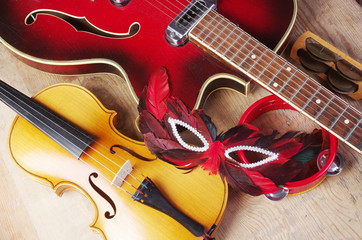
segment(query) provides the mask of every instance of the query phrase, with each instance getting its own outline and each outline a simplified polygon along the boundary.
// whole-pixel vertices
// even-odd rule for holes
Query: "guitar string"
[[[272,54],[276,55],[278,59],[286,63],[287,64],[292,65],[298,72],[299,73],[308,78],[305,80],[309,80],[315,84],[319,86],[321,86],[322,85],[314,80],[314,79],[307,75],[303,72],[287,61],[279,56],[278,54],[271,52]],[[338,99],[338,101],[343,102],[347,105],[350,110],[355,112],[355,113],[360,115],[360,113],[355,109],[343,100],[339,98],[339,97],[332,93],[327,89],[323,87],[322,89],[327,92],[328,92]],[[354,119],[358,121],[358,118],[348,112],[348,111],[343,114],[346,115],[350,115],[349,119],[353,118]],[[342,110],[344,109],[333,101],[328,104],[333,104]],[[239,28],[234,24],[231,22],[229,22],[237,28],[241,30],[242,32],[243,33],[248,35],[247,33]],[[311,87],[313,91],[314,87],[307,82],[305,85]],[[296,79],[298,79],[302,81],[303,82],[304,81],[297,76]],[[338,124],[337,126],[344,132],[345,132]],[[333,115],[328,112],[327,112],[333,119]],[[357,128],[361,128],[360,127],[357,122],[357,125],[356,123]],[[201,26],[205,26],[200,22],[199,25]],[[172,13],[177,14],[171,10],[171,9],[167,9],[170,10]],[[305,96],[308,100],[311,99],[307,96]],[[272,73],[274,75],[273,73],[268,70],[266,72]],[[340,113],[334,109],[331,110],[338,112],[336,113]],[[330,123],[334,123],[333,121],[329,120]],[[200,15],[196,13],[196,15],[200,17]],[[216,42],[220,44],[218,41],[212,40]],[[287,77],[284,73],[281,74]],[[310,107],[314,110],[317,110],[312,107]],[[175,6],[177,8],[176,6],[171,3],[171,5]],[[222,20],[226,19],[227,20],[226,18],[222,18]],[[257,47],[256,50],[260,51]],[[193,17],[187,14],[185,14],[191,17]],[[248,42],[247,45],[251,45]],[[267,48],[265,49],[269,50],[271,49]],[[250,35],[249,37],[253,39]],[[304,96],[305,95],[303,93],[302,96]],[[170,18],[172,17],[168,15]],[[232,48],[236,48],[234,47],[232,46]],[[275,63],[279,65],[281,64]],[[299,100],[303,100],[299,98]],[[159,1],[156,2],[160,3]],[[166,5],[161,4],[164,6]],[[181,10],[182,12],[182,9],[178,9]],[[295,88],[292,89],[296,90]],[[312,92],[307,91],[310,93]],[[294,98],[298,99],[297,97]],[[215,20],[215,18],[212,19]],[[238,49],[237,52],[239,52]],[[267,57],[269,57],[268,54]],[[240,37],[239,35],[238,38]]]
[[[295,69],[293,70],[307,78],[306,80],[311,80],[311,83],[314,83],[314,85],[321,86],[321,84],[316,81],[312,78],[296,67],[292,64],[273,52],[268,48],[259,43],[261,47],[262,47],[271,54],[273,55],[281,61],[285,63],[282,65],[277,62],[274,62],[281,67],[288,65]],[[330,91],[326,88],[322,88],[322,90],[328,93],[333,96],[338,101],[343,103],[347,106],[348,104],[349,109],[355,113],[360,115],[360,113],[346,102]],[[250,67],[260,66],[264,69],[264,65],[260,65],[261,61],[268,64],[268,62],[263,58],[259,58],[254,66],[246,62]],[[264,52],[260,50],[249,43],[246,43],[246,48],[249,44],[254,49],[265,56],[270,60],[274,59]],[[274,75],[281,75],[289,79],[290,76],[285,75],[283,72],[276,74],[268,70],[263,72],[268,72]],[[333,104],[341,110],[345,109],[333,101],[329,104]],[[236,49],[238,53],[240,53],[248,57],[251,53],[245,54],[243,52]],[[348,112],[345,113],[351,115],[354,120],[358,121],[358,118]],[[283,68],[276,68],[273,64],[269,65],[276,70],[280,70]],[[306,86],[309,86],[313,91],[314,87],[307,82]],[[298,77],[295,78],[299,80],[303,82],[305,81],[297,76]],[[285,87],[284,91],[290,93],[294,93],[289,91]],[[256,42],[258,40],[253,39],[250,35],[246,36],[252,39]],[[311,98],[303,94],[299,94],[309,99]],[[339,112],[335,109],[331,109],[338,114]],[[236,55],[240,60],[244,60],[237,55]],[[293,89],[296,90],[293,86],[288,86]],[[241,33],[248,35],[245,31]],[[327,113],[334,117],[328,111]],[[225,18],[225,21],[229,21],[229,20]],[[247,50],[252,51],[248,47]],[[279,91],[283,91],[283,89],[279,89]],[[232,48],[236,48],[233,45]],[[311,93],[308,89],[306,90]],[[250,68],[248,71],[252,70]],[[319,110],[314,108],[313,108],[315,110]]]
[[[102,156],[110,162],[114,164],[119,167],[121,166],[107,157],[103,155],[104,154],[100,152],[91,146],[87,146]],[[94,160],[96,162],[103,166],[106,169],[112,173],[116,175],[116,173],[111,170],[106,166],[97,160],[92,156],[86,152],[84,150],[84,153]],[[97,141],[94,141],[94,142],[102,147],[107,150],[109,149]],[[125,158],[122,157],[117,154],[116,154],[122,161],[126,161]],[[80,160],[88,165],[91,165],[81,158],[80,159]],[[123,181],[125,182],[131,186],[136,189],[134,186],[125,180]],[[133,195],[130,193],[121,187],[120,187],[122,190],[131,195]],[[139,181],[138,179],[131,174],[128,175],[130,175],[138,181]],[[109,182],[111,182],[107,177],[103,176]],[[64,138],[67,142],[68,140]],[[135,167],[134,169],[135,169],[138,171]],[[17,105],[20,107],[22,106]],[[37,117],[35,116],[34,116],[35,118]],[[55,123],[54,121],[53,123]],[[71,124],[70,126],[72,126]],[[103,175],[102,173],[101,175]]]
[[[92,148],[95,151],[102,155],[111,162],[115,164],[119,167],[120,167],[119,165],[103,155],[103,154],[94,149],[90,146],[88,147]],[[99,162],[91,156],[89,155],[90,157],[94,159],[94,160],[102,165],[107,169],[113,173],[115,174],[114,172],[109,169],[101,163]],[[118,156],[119,157],[124,161],[126,160],[122,157]],[[100,145],[103,147],[108,150],[109,149],[105,148],[101,143]],[[97,142],[99,141],[95,141],[98,145],[99,143]],[[81,160],[86,163],[82,158]],[[110,182],[106,177],[105,178]],[[87,153],[85,152],[87,155],[88,155]],[[132,185],[131,185],[131,186],[135,187]]]
[[[306,84],[303,85],[308,86],[313,89],[314,88],[309,82],[316,84],[319,86],[323,86],[317,82],[312,78],[301,71],[297,68],[292,65],[295,69],[293,70],[299,70],[298,73],[307,78],[306,80],[308,80]],[[340,102],[344,102],[346,105],[346,109],[353,111],[355,113],[360,115],[360,113],[355,109],[343,100],[334,94],[332,93],[327,89],[323,87],[322,90],[329,93]],[[328,103],[330,105],[332,104],[343,110],[344,116],[348,115],[347,119],[350,120],[355,119],[353,120],[359,119],[353,115],[349,112],[344,110],[343,108],[333,101]],[[351,128],[347,126],[348,129],[351,134],[349,134],[345,137],[346,142],[347,141],[351,141],[349,139],[355,135],[350,135],[353,133],[355,133],[357,129],[360,129],[359,122],[356,123],[352,123],[356,126],[351,130]],[[337,121],[328,120],[328,122],[333,124],[333,131],[337,131],[336,129],[338,128],[345,133],[347,132],[341,127],[341,126],[337,124],[339,122]],[[299,95],[294,97],[294,99],[298,99],[304,101],[298,97],[300,95],[305,96],[308,100],[311,98],[303,94],[299,94]],[[280,56],[276,54],[278,59],[283,61],[283,62],[291,64],[287,61],[280,57]],[[316,110],[315,108],[310,106],[311,102],[315,103],[313,101],[309,101],[307,106],[311,108],[311,109]],[[179,15],[174,12],[169,8],[167,9],[177,16]],[[335,117],[327,111],[328,114],[333,118]],[[303,80],[297,76],[295,79]],[[339,112],[334,109],[331,110],[338,112],[337,113],[339,116]],[[320,112],[324,111],[326,109],[321,109]],[[168,17],[172,18],[171,16],[167,14]],[[199,25],[204,26],[203,24],[199,23]],[[290,92],[287,90],[283,89],[286,92]],[[312,117],[313,119],[317,120],[317,118]],[[200,15],[196,13],[196,15],[200,17]],[[187,14],[185,15],[187,15],[192,18],[193,17]],[[157,2],[159,3],[164,6],[165,6],[158,1]],[[162,12],[164,12],[163,11],[156,7],[158,9]],[[268,72],[272,73],[268,69],[267,73]],[[155,6],[156,5],[152,4],[151,5],[155,7]],[[281,74],[285,76],[284,72]],[[177,8],[174,4],[170,4],[176,7]],[[182,11],[179,7],[178,10]],[[308,89],[307,92],[311,93]],[[244,34],[248,34],[245,31]],[[295,91],[296,89],[292,87]],[[307,114],[309,115],[311,116],[311,114]],[[323,124],[322,122],[319,123]],[[240,30],[243,32],[241,29]]]
[[[172,17],[171,16],[167,14],[159,8],[155,6],[156,5],[149,3],[153,6],[159,10],[172,19]],[[171,5],[175,6],[178,10],[183,11],[180,8],[172,4]],[[306,76],[308,80],[309,79],[312,80],[313,83],[313,79],[308,76]],[[314,107],[308,106],[311,107],[313,110],[318,110],[318,108],[316,109]],[[171,12],[177,15],[175,12],[168,8]],[[328,112],[327,113],[333,118],[334,116]],[[165,7],[167,8],[167,7],[158,1],[156,1]],[[308,82],[307,85],[308,85],[313,88]],[[346,114],[351,114],[348,112],[346,112]],[[354,118],[356,117],[352,115],[353,119]],[[302,74],[303,76],[303,72],[299,72]],[[285,76],[285,74],[283,73],[281,74]],[[332,102],[330,103],[334,104],[336,103]],[[354,111],[353,107],[351,110]],[[280,59],[280,58],[278,55],[277,57]],[[340,101],[341,101],[341,99],[337,99]],[[340,128],[343,132],[344,130]],[[268,71],[269,72],[273,74],[272,72]],[[169,1],[166,2],[170,3]],[[284,61],[283,59],[280,60]],[[295,88],[292,89],[296,90]],[[336,106],[340,107],[339,105]],[[358,124],[357,127],[359,128]],[[177,2],[181,3],[178,1],[177,1]],[[257,49],[258,51],[260,50],[258,49]],[[268,54],[267,57],[269,57]],[[238,56],[237,56],[238,58],[240,57]],[[263,59],[262,59],[263,61],[265,60]],[[271,65],[271,66],[275,67],[272,65]],[[337,125],[338,127],[340,126],[338,125]],[[196,6],[198,9],[197,5]],[[199,16],[198,13],[197,15]],[[278,62],[277,64],[279,65]],[[190,17],[192,17],[191,15]],[[250,45],[249,43],[248,45]],[[241,53],[243,53],[242,51]],[[329,122],[331,122],[330,120]],[[299,77],[298,78],[299,80]]]
[[[222,19],[223,20],[234,26],[234,27],[238,29],[243,33],[241,34],[246,34],[249,39],[252,39],[267,50],[274,55],[276,55],[278,59],[288,64],[293,66],[300,73],[311,80],[314,84],[321,85],[321,84],[317,82],[312,78],[304,73],[304,72],[297,68],[288,61],[282,58],[277,54],[273,53],[275,52],[270,52],[270,48],[263,46],[263,44],[249,35],[248,33],[244,31],[229,20],[221,15],[220,15]],[[338,100],[344,102],[344,104],[348,105],[349,109],[353,111],[357,114],[361,115],[362,114],[352,107],[342,99],[337,96],[336,95],[325,88],[322,89],[338,98]],[[339,108],[342,110],[344,110],[342,107],[337,104],[333,102],[331,103],[334,104]],[[214,39],[211,43],[215,41],[215,43],[218,43],[220,47],[221,43]],[[353,118],[358,121],[358,118],[353,115],[351,115],[352,117]],[[307,86],[313,88],[315,87],[311,86],[307,81]],[[247,42],[246,46],[250,44],[253,48],[255,47],[248,42]],[[261,53],[264,53],[257,48],[255,49]],[[205,28],[205,25],[200,22],[200,26],[204,26]],[[266,71],[268,72],[274,75],[271,71]],[[297,78],[303,82],[303,80],[298,77]],[[283,75],[288,78],[283,72],[282,75]],[[268,55],[267,56],[271,61],[272,59],[271,57],[270,59]],[[240,49],[236,49],[238,53]],[[217,16],[218,15],[215,11],[215,15]],[[193,17],[188,14],[186,14],[190,17]],[[280,66],[282,66],[278,63],[275,63]],[[201,16],[197,14],[198,17],[202,17]],[[350,114],[349,112],[346,112],[346,114]],[[233,45],[232,48],[236,48]],[[247,57],[250,54],[246,54]],[[196,4],[195,7],[197,7],[198,8]],[[295,88],[292,89],[296,90]],[[215,20],[215,18],[212,19]],[[360,128],[359,125],[358,128]],[[238,38],[240,37],[239,35]],[[249,50],[251,49],[246,49]]]
[[[278,55],[274,53],[271,53],[275,55],[276,55],[278,59],[288,64],[293,66],[294,70],[301,74],[303,76],[307,78],[305,81],[308,80],[306,84],[305,83],[306,88],[308,86],[313,89],[314,87],[310,84],[313,83],[316,85],[316,83],[319,87],[321,85],[312,78],[301,71],[296,70],[300,70],[294,66],[290,63],[282,58]],[[345,131],[341,126],[337,124],[339,122],[337,121],[336,121],[328,120],[329,123],[327,127],[332,123],[333,125],[333,131],[337,131],[337,129],[345,133],[346,133],[346,129]],[[358,119],[348,111],[344,111],[344,115],[343,116],[347,118],[349,120],[353,120],[353,119],[358,121]],[[351,128],[347,126],[349,130],[348,132],[355,133],[356,130],[360,128],[360,127],[358,122],[356,123],[352,123],[357,127],[351,129]],[[335,98],[337,99],[329,103],[329,105],[334,105],[338,107],[338,108],[342,108],[338,104],[334,102],[334,101],[338,100],[340,102],[344,102],[346,105],[346,102],[339,98]],[[307,108],[308,107],[309,107],[314,110],[320,112],[325,109],[320,110],[320,108],[315,109],[314,106],[310,106],[310,102],[314,104],[313,100],[304,105],[306,106],[308,104]],[[299,96],[300,95],[307,98],[308,101],[311,97],[306,96],[302,93],[297,95],[292,99],[298,99],[304,102]],[[354,109],[347,103],[346,108],[358,114],[360,114]],[[348,142],[350,138],[354,136],[354,135],[349,134],[344,138],[348,138],[347,140]],[[334,116],[332,114],[327,111],[327,114],[331,116],[333,120]],[[293,87],[289,86],[291,88],[297,92],[299,91]],[[339,115],[339,112],[335,109],[331,109],[334,111]],[[300,79],[303,83],[303,80],[297,76],[296,75],[296,79]],[[290,93],[291,92],[284,88],[284,92],[288,92]],[[327,92],[329,91],[325,88],[321,89]],[[332,94],[334,97],[338,97],[334,94],[330,92],[328,93]],[[268,72],[274,74],[268,70],[264,72]],[[280,74],[289,77],[284,74],[284,73]],[[204,26],[205,25],[198,23],[202,26]],[[308,90],[307,88],[307,92],[312,93]],[[313,117],[311,117],[316,120],[318,119]],[[321,115],[317,118],[320,119]],[[244,34],[248,34],[245,31]],[[242,33],[244,32],[240,29]],[[256,49],[259,51],[258,47]],[[273,68],[275,67],[272,64]],[[269,50],[269,48],[265,49]],[[269,58],[268,54],[267,57]],[[276,63],[279,65],[281,64]],[[319,123],[323,124],[322,122]],[[239,52],[238,49],[237,52]],[[240,37],[239,35],[238,38]],[[311,83],[308,82],[310,81]],[[332,129],[331,127],[330,130]]]
[[[85,151],[82,152],[99,164],[112,173],[115,174],[115,173],[102,163],[96,159],[97,158],[89,154]],[[88,147],[93,150],[97,153],[104,157],[104,158],[110,162],[115,164],[115,165],[119,166],[119,165],[94,148],[93,147],[89,145]],[[29,105],[25,103],[15,95],[12,97],[27,105],[31,109],[36,112],[40,114],[40,112]],[[132,194],[121,186],[119,186],[119,188],[129,195],[133,196],[135,194]],[[79,159],[84,163],[93,168],[90,164],[81,157]],[[127,181],[125,179],[124,182],[125,182],[132,187],[137,191],[139,190]],[[21,109],[25,110],[22,105],[18,105],[18,101],[13,102]],[[71,135],[78,139],[80,141],[84,143],[83,141],[73,134],[72,133],[65,130],[67,132]],[[59,124],[51,119],[49,118],[48,118],[51,122],[58,126],[59,126]],[[34,118],[40,121],[40,119],[35,115],[31,113],[30,113]],[[67,125],[74,129],[75,129],[75,127],[67,122],[65,122]],[[111,183],[111,181],[101,173],[101,176],[107,180]],[[61,135],[58,136],[62,137],[65,140],[72,144],[70,141]],[[101,144],[98,145],[101,145],[106,150],[108,151],[108,148],[106,148]],[[119,157],[123,160],[126,160],[122,157]],[[94,141],[94,142],[98,144],[98,143],[98,141]],[[75,144],[74,145],[75,147],[79,149]],[[6,95],[4,96],[8,99],[9,99]],[[53,130],[52,128],[49,129]],[[142,192],[139,193],[143,194]],[[83,134],[82,131],[81,134]]]
[[[301,74],[304,75],[315,83],[315,84],[320,85],[319,83],[314,81],[314,79],[309,76],[304,74],[304,72],[300,71]],[[276,54],[272,52],[272,54],[273,54],[277,55],[278,58],[283,61],[289,63],[289,62],[284,59],[280,58],[280,56]],[[173,4],[168,1],[166,1],[175,7],[179,9],[178,10],[182,11],[183,10],[179,8]],[[359,114],[355,109],[351,108],[351,110],[358,114]],[[177,14],[174,12],[169,8],[168,8],[172,13]],[[191,18],[193,17],[186,13],[185,14]],[[307,84],[312,88],[313,88],[308,82]],[[341,99],[337,99],[340,101],[345,102]],[[198,23],[202,26],[205,26],[201,23]],[[334,93],[329,92],[330,94],[334,95],[336,94],[332,94]],[[201,16],[196,13],[197,16],[201,17]],[[228,22],[234,25],[236,25],[231,22]],[[199,9],[201,9],[197,7],[197,5],[194,6]],[[266,49],[267,49],[269,50],[270,49],[266,47]],[[158,0],[157,2],[161,4]],[[355,118],[355,116],[351,116],[354,118]],[[340,107],[338,104],[337,107]],[[180,2],[176,0],[176,1],[180,3]],[[167,8],[166,6],[162,4],[164,6]],[[170,18],[172,17],[168,15]],[[186,7],[185,5],[182,6]],[[227,20],[229,19],[224,18]],[[246,32],[243,33],[247,34]],[[235,27],[239,28],[236,26],[235,26]],[[296,69],[300,70],[297,68],[296,68]],[[242,31],[240,28],[239,29]],[[324,89],[327,90],[329,89]],[[259,50],[258,48],[257,50]],[[300,78],[299,80],[301,80]],[[343,110],[342,108],[341,110]]]
[[[265,54],[267,51],[272,55],[285,63],[284,67],[285,66],[287,66],[293,68],[296,73],[299,73],[308,79],[312,80],[314,79],[307,75],[299,69],[292,64],[270,50],[269,48],[265,47],[264,48],[266,51],[262,51],[257,48],[254,48],[252,44],[249,43],[244,46],[248,47],[249,45],[255,49],[264,56],[265,56],[270,60],[274,60],[272,56],[271,58],[268,54]],[[275,74],[268,70],[266,70],[261,73],[267,72],[272,74],[273,75],[281,75],[287,78],[288,79],[291,77],[281,72],[279,74]],[[270,63],[263,58],[259,58],[259,59],[254,60],[259,62],[256,63],[260,63],[263,62],[267,64]],[[253,63],[254,64],[249,64],[248,62],[244,62],[251,68],[247,71],[249,71],[256,66],[258,66],[257,64]],[[236,47],[232,46],[233,47],[230,47],[235,49],[240,53],[246,56],[250,55],[250,53],[245,53],[241,51],[238,51]],[[275,69],[273,70],[281,70],[281,68],[277,68],[273,65],[271,64],[269,65]],[[337,99],[345,104],[349,104],[344,101],[341,99]],[[242,60],[244,59],[235,54],[235,57],[240,58],[238,59]],[[327,89],[322,89],[332,95],[336,95],[332,93],[327,91]],[[315,85],[320,85],[318,82],[312,81]],[[306,81],[302,79],[298,77],[298,79],[303,82]],[[283,66],[277,62],[276,63],[275,61],[276,65]],[[297,90],[292,86],[288,86],[291,88],[295,90]],[[309,87],[314,88],[312,85],[308,84]],[[338,104],[337,107],[341,108],[342,111],[343,109]],[[263,65],[259,65],[263,68],[264,68]],[[245,49],[249,51],[251,50],[249,49]],[[304,96],[308,98],[308,97],[304,95],[301,96]],[[263,47],[262,45],[259,46]],[[292,74],[292,72],[289,73]],[[288,92],[291,93],[293,92]]]
[[[156,7],[156,6],[152,4],[153,6],[157,8],[157,9],[165,14],[171,18],[171,16],[170,16],[164,12],[160,9]],[[115,165],[120,166],[118,164]],[[258,49],[257,49],[258,51],[260,50]],[[309,76],[306,77],[309,78]],[[181,10],[180,8],[179,10]],[[196,5],[196,7],[197,7],[197,6]],[[173,11],[173,13],[174,13],[174,12]],[[269,57],[269,56],[268,55],[268,57]],[[279,57],[279,56],[278,55],[278,57]],[[263,60],[263,59],[262,58],[262,60]],[[283,59],[282,58],[282,60],[283,60]],[[273,65],[273,67],[274,67],[274,66]],[[283,75],[284,75],[284,74],[283,73]],[[312,80],[313,80],[313,79],[312,78]],[[308,85],[309,85],[309,84],[308,83]],[[314,108],[313,107],[313,109],[314,109]],[[353,109],[352,108],[352,110],[353,110]],[[347,111],[347,113],[348,113],[348,112]],[[104,147],[104,146],[103,145],[103,147]],[[111,160],[111,162],[112,162],[112,161]]]
[[[167,16],[171,19],[173,19],[173,17],[172,17],[168,14],[155,5],[150,1],[145,1],[148,3],[152,6],[154,7],[161,12]],[[160,3],[158,4],[165,6],[163,4],[156,0],[156,2]],[[170,9],[166,9],[169,10],[173,13],[175,14],[177,13],[172,12]]]
[[[356,130],[360,128],[358,120],[354,115],[346,110],[355,110],[347,103],[344,108],[340,106],[337,102],[342,103],[346,103],[332,94],[333,98],[327,101],[327,98],[325,89],[322,89],[318,92],[320,96],[307,97],[304,93],[302,93],[291,85],[279,85],[282,86],[278,89],[272,89],[277,93],[281,92],[282,93],[286,94],[285,96],[287,102],[297,102],[296,100],[300,100],[303,104],[301,109],[309,115],[314,119],[318,121],[322,124],[326,126],[326,128],[337,132],[350,133],[348,132],[355,133]],[[357,128],[353,128],[345,125],[347,130],[343,128],[338,124],[344,119],[348,120],[347,125],[350,121]],[[340,113],[336,108],[332,108],[326,109],[326,106],[333,107],[333,105],[341,109]],[[321,104],[317,102],[322,100],[327,103],[323,108]],[[244,68],[249,67],[253,66],[246,61]],[[308,76],[304,76],[306,77],[305,81],[310,81],[313,79]],[[314,88],[309,84],[304,84],[305,87]],[[271,84],[276,77],[271,78],[269,81]],[[304,88],[304,92],[310,92],[308,88]],[[303,76],[301,72],[294,70],[295,72],[290,74],[300,73]],[[287,93],[289,93],[289,95],[293,95],[293,97],[286,97]],[[315,113],[308,112],[308,108],[315,112]],[[273,74],[278,77],[286,74],[279,74],[277,75]],[[327,122],[322,120],[320,120],[324,117]],[[311,99],[317,98],[316,102]],[[301,98],[305,97],[307,101]],[[324,95],[323,95],[323,90],[325,91]],[[300,104],[294,103],[298,106]],[[280,70],[278,69],[273,67],[276,70]],[[294,81],[295,85],[296,83],[295,79]],[[325,110],[330,110],[330,112]],[[279,87],[275,86],[274,88]]]
[[[13,101],[13,103],[17,105],[22,110],[26,111],[22,105],[18,104],[18,102],[19,101],[28,106],[30,108],[35,112],[36,112],[41,115],[43,115],[42,114],[31,106],[26,103],[15,95],[12,95],[13,99],[15,99],[19,100],[17,101]],[[107,160],[111,163],[117,165],[121,170],[121,166],[114,161],[113,161],[106,156],[102,153],[90,145],[86,146],[88,147]],[[117,174],[110,169],[101,162],[99,161],[94,157],[89,154],[85,151],[82,152],[85,154],[102,166],[107,170],[116,176]],[[63,139],[80,150],[82,150],[77,146],[63,136],[59,134],[49,126],[47,125],[43,122],[46,126]],[[66,132],[74,137],[81,142],[85,144],[86,143],[72,133],[66,130],[65,129]],[[95,140],[94,142],[102,147],[107,151],[110,150],[107,148],[102,144]],[[83,159],[80,156],[79,160],[80,160],[84,163],[93,168],[95,168],[88,163]],[[77,130],[77,128],[73,125],[65,121],[65,124],[74,129]],[[128,161],[126,159],[117,154],[114,154],[124,162]],[[61,127],[58,123],[49,118],[47,119],[49,120],[57,126]],[[140,180],[136,178],[133,174],[128,174],[131,175],[138,183],[142,184]],[[131,186],[133,188],[137,190],[137,188],[127,181],[125,179],[124,182]],[[37,116],[31,113],[29,114],[41,122],[42,122]],[[143,177],[145,176],[135,167],[132,169],[134,169]],[[101,173],[100,173],[102,177],[106,179],[107,181],[111,183],[111,180],[110,180]],[[131,195],[133,195],[126,190],[121,187],[118,187],[127,193]],[[13,100],[9,99],[6,95],[3,96],[11,101]],[[80,133],[84,136],[87,136],[82,133],[83,132]],[[31,124],[34,125],[36,128],[36,124]],[[7,93],[11,94],[10,92]]]

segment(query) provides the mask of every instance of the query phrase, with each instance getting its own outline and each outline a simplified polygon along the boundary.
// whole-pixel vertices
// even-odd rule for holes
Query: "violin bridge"
[[[113,185],[120,188],[122,185],[126,177],[131,173],[133,169],[131,164],[129,160],[127,160],[119,170],[114,178],[112,182],[112,186]]]

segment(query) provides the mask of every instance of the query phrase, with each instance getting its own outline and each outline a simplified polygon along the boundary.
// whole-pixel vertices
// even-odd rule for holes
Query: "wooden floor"
[[[361,164],[362,156],[340,142],[338,150],[345,160],[345,167],[340,175],[326,178],[317,188],[297,196],[290,196],[279,202],[268,201],[264,196],[253,197],[230,189],[229,200],[223,221],[216,235],[217,239],[237,240],[242,239],[362,239],[362,211]],[[50,188],[33,181],[14,165],[7,151],[7,134],[15,114],[3,104],[0,104],[0,229],[0,239],[5,240],[11,239],[16,240],[82,239],[86,240],[101,239],[100,235],[89,230],[88,225],[93,221],[94,213],[93,206],[85,197],[77,192],[68,191],[60,199]],[[122,92],[125,87],[118,77],[102,74],[83,76],[56,76],[33,69],[11,56],[4,46],[0,45],[0,79],[4,80],[30,96],[44,87],[57,82],[73,82],[86,86],[98,96],[107,108],[116,110],[121,114],[125,114],[127,120],[116,126],[126,135],[140,138],[134,127],[134,120],[137,115],[136,107],[127,92]],[[312,31],[356,60],[362,63],[362,9],[356,0],[298,0],[298,14],[293,33],[291,43],[306,30]],[[218,91],[211,96],[204,110],[212,117],[220,133],[235,125],[245,109],[256,100],[269,94],[258,86],[248,98],[231,91]],[[306,130],[314,127],[312,122],[291,111],[285,111],[276,124],[274,116],[265,119],[264,126],[281,130],[294,129]],[[362,110],[362,103],[345,98],[353,105]],[[287,58],[288,49],[284,54]]]

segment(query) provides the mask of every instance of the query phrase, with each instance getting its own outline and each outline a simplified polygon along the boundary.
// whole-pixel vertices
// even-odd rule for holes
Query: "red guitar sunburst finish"
[[[219,73],[225,73],[234,74],[222,64],[208,55],[190,42],[180,48],[170,45],[165,38],[165,31],[168,25],[188,4],[187,0],[170,1],[166,0],[132,0],[124,7],[116,7],[108,0],[53,0],[49,1],[41,0],[31,0],[25,1],[8,0],[0,2],[0,41],[18,55],[22,60],[35,67],[48,72],[67,74],[76,74],[96,72],[112,72],[120,75],[129,81],[130,90],[134,90],[135,100],[147,83],[151,73],[161,66],[168,68],[173,95],[182,99],[188,106],[192,107],[200,96],[199,92],[205,81]],[[285,41],[294,22],[296,9],[296,0],[218,0],[218,11],[272,49],[279,50]],[[30,13],[40,9],[47,11],[53,10],[67,14],[73,17],[84,17],[97,28],[107,32],[122,33],[127,33],[130,26],[134,23],[141,25],[138,33],[128,38],[119,39],[105,37],[77,30],[67,22],[50,14],[38,14],[33,24],[28,25],[24,22]]]

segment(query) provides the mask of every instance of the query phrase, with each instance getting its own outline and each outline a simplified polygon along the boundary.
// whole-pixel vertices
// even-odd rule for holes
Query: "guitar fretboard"
[[[361,138],[362,132],[361,113],[356,109],[327,89],[293,65],[278,55],[221,15],[214,11],[210,11],[194,28],[190,34],[190,40],[197,45],[216,58],[252,79],[293,106],[356,150],[361,154],[362,144]]]

